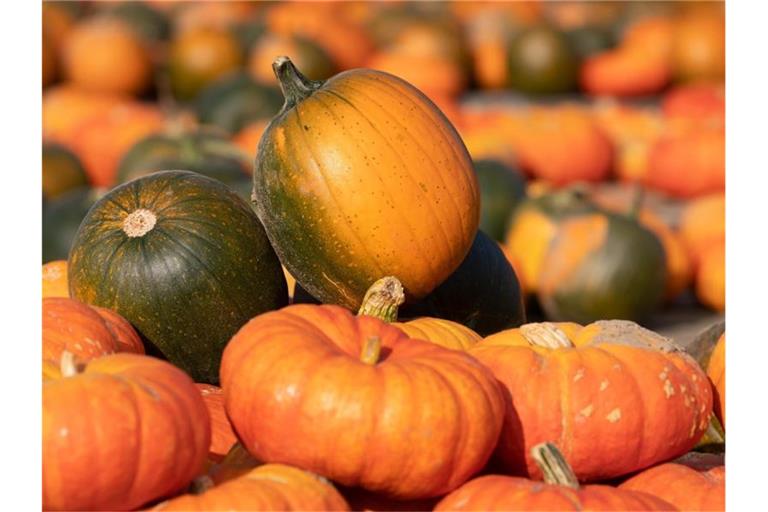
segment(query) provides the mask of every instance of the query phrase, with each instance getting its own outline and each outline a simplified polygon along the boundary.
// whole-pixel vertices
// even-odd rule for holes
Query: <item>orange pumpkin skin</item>
[[[725,126],[725,93],[723,84],[698,83],[689,85],[677,87],[665,94],[662,100],[662,108],[664,115],[680,124],[696,127],[702,124],[713,127]]]
[[[519,477],[495,475],[486,475],[472,480],[446,496],[435,508],[435,512],[462,511],[524,511],[539,510],[578,511],[585,510],[596,511],[635,510],[639,511],[662,510],[676,510],[671,504],[649,494],[610,487],[606,485],[588,485],[575,490],[566,486],[534,481]]]
[[[279,464],[267,464],[255,468],[244,474],[220,484],[200,494],[187,494],[159,504],[151,510],[182,511],[344,511],[351,510],[345,500],[330,483],[308,472],[290,466]]]
[[[225,349],[220,372],[227,413],[242,443],[257,460],[290,464],[318,473],[347,486],[359,486],[400,500],[435,497],[456,487],[485,465],[496,443],[504,410],[500,387],[488,370],[464,352],[446,349],[431,343],[411,339],[397,328],[370,316],[356,317],[338,306],[294,305],[253,318],[232,339]],[[380,340],[382,356],[378,363],[361,361],[361,348],[370,349],[371,338]],[[290,359],[290,366],[280,363]]]
[[[404,322],[395,322],[390,324],[398,328],[411,338],[426,340],[446,348],[457,350],[465,350],[482,340],[481,336],[469,328],[459,323],[444,319],[429,317],[422,317]]]
[[[136,354],[115,354],[91,361],[82,373],[74,376],[43,381],[43,510],[133,510],[151,501],[181,491],[203,468],[210,440],[210,430],[206,408],[191,379],[179,369],[164,361]]]
[[[42,351],[43,359],[57,363],[65,350],[75,355],[79,360],[86,361],[117,352],[125,352],[144,353],[144,348],[138,335],[127,321],[114,312],[100,308],[94,308],[74,299],[58,297],[43,298]]]
[[[716,311],[721,312],[725,311],[726,304],[725,245],[723,241],[713,243],[708,249],[703,252],[697,272],[695,287],[696,295],[699,301],[706,306]]]
[[[704,374],[695,361],[682,352],[664,352],[621,343],[653,344],[659,336],[629,322],[601,321],[582,328],[572,323],[548,324],[556,326],[576,347],[551,349],[530,346],[523,328],[504,331],[488,337],[470,349],[469,353],[490,368],[508,391],[504,425],[496,454],[507,472],[540,478],[542,473],[530,457],[530,447],[550,439],[560,447],[580,481],[594,481],[623,475],[680,455],[690,450],[706,430],[712,408],[712,393]]]
[[[42,107],[43,119],[42,124],[44,139],[56,141],[66,145],[71,141],[74,129],[83,122],[91,117],[105,112],[124,101],[117,96],[106,94],[92,94],[71,84],[61,84],[46,89],[43,99]]]
[[[461,263],[471,247],[479,224],[479,188],[470,157],[455,129],[423,94],[399,78],[373,70],[357,69],[341,73],[321,84],[305,82],[287,58],[279,58],[274,65],[289,99],[283,111],[270,123],[259,144],[254,180],[255,209],[281,261],[308,293],[324,302],[357,309],[369,285],[381,277],[393,274],[403,283],[409,301],[419,301],[446,279]]]
[[[644,492],[660,498],[670,503],[680,510],[713,511],[725,511],[725,465],[721,463],[714,465],[706,465],[700,468],[698,462],[688,462],[686,456],[675,461],[650,468],[636,475],[622,483],[618,488],[628,490]],[[693,453],[688,455],[705,455]]]
[[[725,378],[725,333],[723,333],[719,339],[713,351],[707,366],[706,372],[714,387],[714,412],[725,429],[725,387],[726,383]]]
[[[209,451],[209,459],[219,463],[238,440],[227,417],[224,405],[224,395],[222,389],[214,385],[202,383],[195,383],[207,407],[210,419],[211,429],[211,443]]]
[[[704,253],[711,245],[725,240],[725,192],[720,192],[692,199],[686,205],[680,217],[679,231],[687,250],[694,269],[698,268],[699,263]]]
[[[69,297],[67,273],[67,260],[56,260],[44,264],[42,267],[42,297]]]

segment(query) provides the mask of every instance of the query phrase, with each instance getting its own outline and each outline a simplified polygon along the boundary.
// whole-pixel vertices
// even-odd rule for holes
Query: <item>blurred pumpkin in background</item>
[[[687,82],[699,80],[714,80],[723,81],[725,77],[725,26],[724,13],[714,9],[700,10],[685,13],[676,20],[673,33],[672,44],[672,56],[675,78],[682,82]]]
[[[694,267],[697,268],[704,253],[709,246],[724,241],[725,237],[725,196],[724,192],[720,192],[699,197],[688,202],[682,212],[679,227],[680,233]]]
[[[88,91],[132,95],[137,95],[147,90],[152,81],[152,64],[148,50],[129,26],[116,19],[97,17],[78,23],[68,37],[63,53],[63,70],[66,77],[74,84]]]
[[[167,39],[170,33],[170,23],[167,14],[143,1],[99,2],[95,7],[99,9],[99,15],[119,19],[128,26],[145,41],[152,45]]]
[[[197,1],[175,5],[178,9],[172,18],[174,32],[179,33],[204,29],[212,29],[216,31],[222,31],[227,30],[237,23],[251,18],[260,7],[259,2],[237,0],[233,1]],[[156,3],[174,6],[173,2],[160,1]]]
[[[700,127],[717,128],[725,127],[725,96],[724,83],[701,82],[676,87],[665,93],[661,101],[662,111],[669,121],[674,124],[674,130],[681,130]]]
[[[565,35],[554,27],[546,25],[537,25],[521,29],[512,37],[507,54],[509,86],[527,94],[549,94],[570,92],[576,88],[579,62]]]
[[[68,149],[60,144],[43,142],[42,151],[42,190],[44,199],[55,199],[71,190],[88,184],[88,177],[78,157]]]
[[[725,289],[726,285],[725,278],[725,241],[721,240],[710,245],[702,252],[697,271],[696,280],[696,295],[699,301],[706,306],[716,311],[721,312],[725,311]]]
[[[266,85],[277,86],[278,82],[272,69],[272,63],[277,56],[289,56],[308,78],[314,80],[324,80],[335,74],[334,63],[322,47],[312,41],[301,37],[283,36],[267,34],[255,41],[249,52],[247,65],[250,76],[256,81]]]
[[[48,40],[53,54],[58,61],[71,31],[75,24],[75,17],[67,8],[67,4],[63,2],[54,2],[48,1],[42,3],[42,25],[43,37]]]
[[[48,88],[43,94],[42,107],[42,124],[43,138],[61,142],[71,140],[74,128],[89,118],[104,113],[125,100],[120,97],[112,94],[90,93],[68,82]]]
[[[499,161],[493,160],[474,160],[474,167],[478,180],[481,196],[480,229],[493,239],[497,241],[502,241],[507,231],[507,225],[514,210],[525,196],[525,178],[518,170]]]
[[[57,67],[58,67],[56,54],[49,37],[43,31],[42,38],[42,84],[44,88],[55,81],[57,77]]]
[[[194,109],[198,119],[201,124],[215,127],[233,135],[250,122],[269,119],[278,113],[283,104],[282,96],[279,89],[275,86],[262,84],[256,81],[244,71],[238,71],[227,75],[212,83],[199,93],[194,104]]]
[[[233,138],[233,142],[243,151],[250,156],[255,157],[257,150],[258,144],[270,120],[260,120],[251,122],[241,129]]]

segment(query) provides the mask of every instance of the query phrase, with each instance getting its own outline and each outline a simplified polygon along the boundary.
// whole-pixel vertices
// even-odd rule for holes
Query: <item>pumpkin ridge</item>
[[[383,134],[359,110],[348,100],[334,91],[326,90],[318,92],[325,92],[337,97],[346,103],[354,110],[359,113],[360,117],[366,120],[371,127],[376,131],[390,148],[392,148],[394,153],[397,154],[394,147],[385,139]],[[420,238],[417,237],[410,223],[410,218],[402,214],[400,208],[395,207],[394,209],[403,221],[403,224],[407,226],[413,240],[418,242],[420,246],[422,246]],[[316,94],[316,101],[324,106],[327,111],[336,119],[338,119],[327,106],[324,102],[320,101],[319,97]],[[395,199],[391,193],[387,194],[391,204],[396,205]],[[379,269],[378,275],[381,276],[385,274],[378,260],[377,265]],[[441,231],[443,234],[443,239],[448,245],[444,230],[441,223]],[[407,172],[404,160],[398,155],[403,166],[403,170]],[[434,272],[434,267],[431,259],[428,259],[430,265],[430,269]],[[380,181],[384,183],[383,179],[377,175]],[[430,204],[430,208],[434,215],[434,210]]]
[[[362,118],[366,120],[371,127],[375,130],[398,157],[402,165],[403,170],[417,187],[420,183],[410,174],[409,169],[402,157],[391,142],[386,137],[351,101],[334,91],[325,91],[337,97],[348,104],[352,108],[359,113]],[[366,94],[355,88],[345,84],[347,88],[366,98],[371,104],[375,105],[384,113],[397,124],[401,126],[422,153],[426,153],[423,147],[408,130],[406,125],[402,123],[395,117],[389,114],[384,107],[374,100],[371,96]],[[439,223],[442,238],[450,251],[452,245],[445,230],[443,221],[446,219],[442,219]],[[447,184],[435,163],[429,160],[430,163],[436,171],[435,175],[439,177],[444,189],[448,190]],[[453,194],[447,194],[454,207],[454,212],[460,216],[460,211]],[[425,202],[429,208],[436,219],[440,218],[435,214],[437,213],[430,200]],[[462,237],[466,235],[462,224]]]
[[[174,176],[170,179],[166,179],[164,183],[159,187],[155,196],[151,201],[147,201],[147,208],[154,211],[158,205],[156,204],[160,199],[162,195],[171,185],[174,181],[178,181],[178,176]],[[161,212],[156,212],[154,213],[158,214]]]

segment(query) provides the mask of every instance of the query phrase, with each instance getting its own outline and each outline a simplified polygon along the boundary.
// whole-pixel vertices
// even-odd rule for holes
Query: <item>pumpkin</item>
[[[662,108],[665,116],[679,123],[686,123],[690,127],[705,125],[715,127],[724,126],[725,120],[725,92],[723,84],[701,83],[697,83],[675,87],[662,97]]]
[[[308,78],[312,80],[324,80],[330,78],[335,72],[334,62],[322,47],[310,40],[301,37],[283,36],[275,34],[267,34],[255,41],[250,48],[247,65],[248,72],[255,81],[266,86],[276,86],[277,82],[272,69],[272,62],[277,55],[291,55],[297,66],[302,69]]]
[[[66,260],[55,260],[42,265],[42,297],[69,297],[67,274],[67,264]]]
[[[42,83],[43,89],[56,81],[58,71],[57,56],[49,37],[47,37],[45,31],[43,31],[42,38]]]
[[[413,304],[406,304],[401,311],[403,318],[408,318],[425,316],[450,320],[464,325],[483,336],[525,323],[525,312],[521,289],[514,269],[499,245],[482,232],[478,231],[468,255],[457,269],[449,277],[422,300]]]
[[[560,225],[566,218],[598,212],[597,208],[580,189],[567,189],[561,191],[544,193],[537,196],[530,193],[515,210],[509,222],[504,240],[504,247],[512,260],[516,262],[515,269],[525,284],[526,293],[534,294],[538,289],[538,284],[547,250],[554,239]]]
[[[725,332],[719,337],[708,363],[706,367],[706,372],[714,387],[714,412],[721,424],[725,427],[725,365]]]
[[[45,38],[49,40],[55,51],[56,57],[58,59],[75,23],[75,14],[66,3],[52,3],[44,3],[42,7],[42,30]]]
[[[212,83],[200,92],[195,103],[195,111],[201,123],[217,127],[233,134],[241,129],[250,122],[270,118],[278,112],[281,106],[280,94],[276,88],[259,84],[245,72],[241,72],[228,75]]]
[[[287,101],[282,111],[270,124],[260,141],[254,174],[253,204],[280,259],[306,290],[324,302],[357,309],[369,285],[384,275],[396,275],[402,282],[409,300],[422,299],[455,270],[468,252],[478,225],[479,207],[478,187],[469,156],[456,131],[434,105],[415,88],[392,75],[360,68],[339,74],[325,82],[311,82],[299,73],[288,58],[279,57],[273,65]]]
[[[365,67],[389,73],[399,77],[416,87],[429,97],[436,96],[443,96],[453,98],[466,88],[466,77],[461,67],[451,60],[424,55],[392,52],[378,52],[370,57],[365,63]]]
[[[103,189],[93,189],[89,187],[80,187],[64,194],[60,197],[44,204],[42,216],[42,250],[43,263],[67,258],[70,248],[81,222],[90,208],[103,193]]]
[[[255,155],[260,140],[269,122],[265,120],[261,120],[248,123],[233,137],[233,141],[238,148],[246,154],[251,155]]]
[[[203,467],[210,439],[210,429],[205,406],[191,379],[180,370],[167,362],[138,354],[114,354],[90,361],[80,373],[71,357],[63,357],[61,377],[43,381],[42,465],[42,505],[44,510],[134,510],[152,501],[182,491]]]
[[[632,477],[621,484],[620,489],[644,492],[658,497],[670,503],[680,510],[713,511],[725,511],[725,467],[723,457],[710,454],[701,454],[692,452],[672,462],[652,467]]]
[[[544,25],[534,25],[520,30],[510,40],[507,56],[509,85],[515,89],[527,94],[544,94],[565,93],[574,89],[577,83],[578,71],[578,59],[565,35],[552,26]]]
[[[73,130],[79,125],[93,116],[107,112],[115,106],[120,104],[126,100],[112,94],[92,93],[70,84],[60,84],[46,89],[43,95],[42,108],[42,122],[43,136],[46,141],[54,141],[66,145],[73,140]]]
[[[543,443],[532,448],[531,456],[539,466],[544,478],[544,483],[515,476],[487,475],[476,478],[468,482],[442,499],[434,509],[438,512],[469,510],[502,511],[553,510],[596,511],[633,510],[677,510],[671,504],[648,493],[610,487],[606,485],[592,485],[580,486],[573,472],[555,445],[551,443]]]
[[[404,322],[397,322],[398,307],[405,301],[401,283],[393,275],[378,280],[368,290],[357,315],[366,315],[375,317],[390,323],[398,328],[411,338],[425,340],[447,348],[459,350],[464,350],[482,339],[479,335],[464,325],[446,319],[429,317],[420,317]]]
[[[157,9],[146,2],[137,2],[124,1],[116,3],[101,4],[103,15],[119,19],[128,26],[145,41],[149,43],[156,43],[166,40],[170,33],[170,23],[167,15],[159,9]]]
[[[725,81],[725,13],[703,12],[689,12],[679,17],[674,25],[671,54],[675,77],[679,80],[687,82],[698,81]]]
[[[199,1],[186,4],[172,14],[173,29],[177,33],[207,29],[211,29],[223,31],[231,28],[239,22],[252,22],[254,14],[260,3],[240,0],[231,2]],[[158,0],[155,7],[168,6],[172,9],[180,7],[173,3],[169,3],[164,0]]]
[[[695,290],[699,302],[712,309],[719,312],[725,311],[726,300],[725,257],[725,246],[724,242],[719,242],[711,245],[702,253],[700,263],[698,267],[696,275]]]
[[[411,339],[397,328],[370,316],[355,316],[339,306],[299,304],[255,317],[239,330],[226,347],[220,370],[227,414],[247,450],[259,460],[289,464],[315,472],[346,486],[358,486],[399,500],[435,497],[456,487],[485,465],[496,443],[504,409],[501,389],[488,370],[464,352],[446,349],[429,342]]]
[[[223,135],[212,130],[189,130],[176,133],[158,133],[147,136],[139,141],[127,151],[118,166],[117,177],[119,184],[162,170],[182,169],[197,172],[230,185],[242,182],[248,173],[249,161],[246,154],[242,152]]]
[[[209,459],[219,463],[222,460],[237,441],[237,439],[228,420],[224,406],[224,396],[221,388],[209,384],[195,383],[204,401],[209,413],[211,428],[211,444],[209,450]]]
[[[666,269],[666,256],[662,244],[653,233],[628,216],[609,213],[595,213],[568,219],[562,222],[543,259],[537,285],[537,297],[548,318],[554,320],[563,320],[587,323],[606,318],[632,320],[644,319],[661,304],[667,280]]]
[[[468,352],[489,368],[507,390],[505,419],[496,454],[506,473],[540,478],[542,473],[530,456],[531,447],[551,439],[561,448],[580,481],[598,481],[630,473],[683,454],[694,447],[707,428],[712,407],[712,393],[705,375],[697,363],[670,340],[628,321],[597,321],[585,327],[571,323],[528,324],[492,335],[470,348]]]
[[[186,494],[158,504],[151,510],[204,511],[310,511],[343,511],[350,510],[348,504],[331,483],[309,472],[283,464],[266,464],[255,468],[242,475],[215,486],[207,488],[197,494]]]
[[[198,382],[217,383],[219,362],[224,345],[247,320],[260,313],[287,304],[286,287],[280,264],[251,208],[224,185],[210,178],[187,171],[167,171],[145,176],[113,189],[92,207],[80,226],[69,257],[69,279],[71,296],[84,302],[113,309],[131,322],[147,340],[169,360],[186,371]]]
[[[152,65],[149,53],[142,43],[129,27],[116,19],[92,18],[76,25],[67,39],[63,52],[63,66],[65,75],[72,83],[89,91],[118,94],[137,95],[145,91],[152,82]]]
[[[64,146],[54,143],[44,143],[42,149],[42,188],[43,196],[48,200],[57,198],[69,191],[88,184],[88,178],[78,157]]]
[[[507,225],[512,213],[517,205],[525,198],[525,179],[516,169],[510,167],[499,161],[491,160],[476,160],[474,166],[480,187],[481,197],[480,229],[492,238],[498,241],[503,240],[507,230]]]
[[[685,245],[694,268],[698,267],[705,251],[714,244],[725,242],[725,192],[719,192],[696,198],[686,203],[680,216],[679,231]]]
[[[188,101],[194,99],[202,89],[216,80],[228,74],[237,70],[242,66],[244,57],[237,41],[228,31],[211,27],[199,27],[178,33],[170,43],[168,61],[168,76],[174,96],[183,101]]]
[[[64,297],[51,297],[43,299],[42,312],[42,358],[55,363],[60,361],[63,352],[68,351],[82,361],[86,361],[116,352],[144,353],[144,347],[138,335],[128,322],[118,314],[103,308],[93,308],[76,300]]]

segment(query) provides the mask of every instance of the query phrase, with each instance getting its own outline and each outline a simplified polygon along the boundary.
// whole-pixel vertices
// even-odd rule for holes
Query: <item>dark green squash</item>
[[[67,259],[71,246],[81,222],[90,208],[103,193],[104,189],[95,189],[85,186],[69,191],[56,199],[44,201],[42,216],[42,263],[56,260]]]
[[[44,143],[42,149],[42,191],[46,199],[53,200],[74,189],[88,185],[88,179],[80,159],[66,147],[55,143]]]
[[[265,86],[257,83],[245,73],[234,73],[218,80],[207,87],[200,93],[195,103],[195,110],[199,120],[203,124],[215,126],[232,134],[236,133],[251,122],[263,119],[269,119],[278,113],[283,103],[282,95],[277,88]]]
[[[516,206],[524,199],[526,182],[524,177],[519,171],[506,165],[500,161],[487,159],[475,161],[474,166],[480,187],[481,195],[480,229],[492,238],[501,242],[504,238],[510,217]]]
[[[415,304],[406,304],[401,307],[399,316],[400,320],[422,316],[427,316],[447,319],[463,324],[484,336],[506,329],[516,327],[525,323],[525,310],[520,286],[513,268],[496,242],[482,232],[478,231],[468,255],[455,272],[423,300]]]
[[[579,67],[579,59],[566,36],[555,27],[548,25],[526,27],[514,35],[507,52],[508,66],[508,75],[511,87],[521,92],[531,94],[547,94],[566,93],[576,89]]]
[[[104,15],[117,18],[131,27],[140,37],[149,42],[156,42],[167,40],[170,34],[170,25],[166,14],[156,9],[144,2],[133,0],[111,3],[101,4],[104,8]]]
[[[578,56],[582,59],[607,50],[616,46],[616,40],[611,29],[607,27],[598,25],[586,25],[567,30],[565,34],[570,43],[571,47]]]
[[[95,204],[81,224],[69,257],[69,282],[71,295],[81,301],[114,310],[130,321],[148,341],[173,363],[183,369],[197,382],[217,383],[220,359],[224,346],[243,324],[258,314],[288,305],[287,287],[280,264],[255,214],[249,205],[220,182],[192,172],[168,171],[146,176],[115,188]]]

